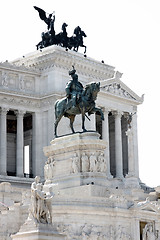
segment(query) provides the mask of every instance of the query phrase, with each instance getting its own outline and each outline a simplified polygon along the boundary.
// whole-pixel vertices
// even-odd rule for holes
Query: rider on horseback
[[[70,71],[69,70],[69,75],[71,75],[72,79],[73,80],[70,80],[67,84],[65,89],[67,98],[68,98],[68,100],[72,99],[72,107],[75,108],[78,100],[80,99],[83,91],[83,86],[78,80],[78,74],[77,76],[76,71],[74,67],[75,66],[71,66],[74,68]]]

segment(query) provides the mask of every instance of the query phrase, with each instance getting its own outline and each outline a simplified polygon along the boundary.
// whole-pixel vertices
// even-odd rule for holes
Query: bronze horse
[[[104,115],[101,109],[102,108],[97,108],[95,105],[95,101],[97,97],[97,95],[100,90],[100,83],[92,82],[94,83],[87,84],[84,89],[76,105],[77,106],[73,108],[72,103],[72,98],[69,102],[66,96],[65,98],[56,101],[55,106],[55,120],[54,133],[56,138],[57,136],[57,127],[59,122],[63,116],[66,117],[68,117],[70,120],[70,127],[72,131],[72,133],[75,133],[73,126],[73,123],[76,115],[81,114],[82,116],[82,126],[83,132],[87,131],[84,124],[85,120],[86,113],[88,113],[88,115],[90,115],[94,113],[99,113],[97,114],[101,115],[101,119],[104,120]]]

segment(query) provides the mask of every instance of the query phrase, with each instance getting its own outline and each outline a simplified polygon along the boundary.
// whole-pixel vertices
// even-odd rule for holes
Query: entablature
[[[52,68],[55,66],[59,68],[68,70],[71,69],[72,65],[74,65],[76,69],[78,74],[80,74],[93,77],[100,80],[113,78],[114,74],[115,74],[114,67],[107,65],[88,57],[84,57],[83,54],[69,50],[67,52],[64,48],[57,46],[52,46],[44,49],[40,51],[34,52],[30,54],[25,56],[25,58],[21,58],[12,62],[18,66],[25,65],[23,66],[34,68],[43,71],[47,69]]]
[[[7,61],[5,62],[1,62],[0,65],[0,71],[10,71],[14,72],[13,71],[17,73],[29,74],[37,76],[40,76],[40,71],[30,68],[27,67],[22,64],[23,65],[18,65],[11,63]]]
[[[46,110],[52,107],[53,109],[54,104],[57,99],[62,98],[62,95],[56,93],[48,95],[36,95],[18,94],[15,92],[4,92],[0,91],[0,100],[1,104],[0,107],[6,107],[10,109],[16,109],[23,108],[29,111],[33,112],[40,109],[45,108]]]

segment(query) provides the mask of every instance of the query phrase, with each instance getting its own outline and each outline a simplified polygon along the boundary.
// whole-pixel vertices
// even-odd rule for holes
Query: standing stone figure
[[[84,151],[82,154],[81,160],[82,164],[82,172],[89,172],[89,161],[88,157]]]
[[[79,158],[77,154],[78,153],[75,153],[72,159],[72,173],[78,173],[80,170],[79,162]]]
[[[96,153],[91,153],[90,160],[90,172],[94,172],[96,167],[97,158],[95,154]]]
[[[38,223],[49,224],[47,223],[52,223],[52,202],[53,194],[50,193],[52,192],[45,193],[43,190],[43,186],[41,182],[40,184],[40,177],[36,176],[34,181],[31,186],[31,207],[30,211],[33,218],[37,220]]]
[[[8,77],[7,73],[3,72],[5,73],[2,73],[2,86],[7,87],[8,87]]]
[[[20,90],[24,90],[25,86],[24,88],[24,76],[19,76],[19,88]]]
[[[116,233],[116,240],[124,239],[122,237],[122,230],[120,225],[119,225],[117,230]]]
[[[102,151],[98,157],[98,161],[100,165],[99,166],[99,171],[102,172],[106,172],[107,168],[106,163],[104,156],[104,154]]]
[[[143,240],[156,240],[156,238],[153,228],[153,224],[149,223],[147,224],[146,224],[145,228],[143,230]]]
[[[37,216],[37,204],[36,191],[37,185],[40,181],[40,177],[38,175],[37,177],[36,175],[35,180],[31,185],[31,211],[34,218],[38,217]]]

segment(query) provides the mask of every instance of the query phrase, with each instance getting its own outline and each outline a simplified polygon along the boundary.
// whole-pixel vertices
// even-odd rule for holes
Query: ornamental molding
[[[146,211],[160,213],[160,204],[156,201],[150,201],[148,197],[145,201],[139,202],[134,204],[134,206],[130,207],[136,210]]]
[[[11,62],[5,61],[7,62],[1,62],[0,65],[0,71],[10,71],[14,72],[12,71],[19,73],[37,75],[39,76],[40,75],[40,71],[36,70],[35,69],[30,67],[31,68],[29,68],[23,64],[21,65],[17,65]]]
[[[113,78],[114,74],[115,74],[114,67],[112,66],[107,65],[88,57],[84,57],[83,54],[70,50],[66,51],[64,48],[57,46],[51,46],[39,51],[34,52],[24,58],[22,58],[11,62],[18,66],[22,65],[27,67],[28,68],[33,68],[37,70],[44,71],[47,69],[55,67],[67,70],[71,68],[72,64],[76,67],[77,73],[83,75],[92,77],[100,80]]]
[[[113,79],[101,81],[101,91],[102,93],[106,93],[111,96],[118,97],[118,98],[131,100],[140,103],[138,104],[143,103],[144,97],[143,95],[140,97],[135,93],[128,87],[119,79],[115,78],[113,78]]]
[[[53,108],[54,104],[57,99],[61,97],[60,95],[56,94],[51,94],[53,95],[34,97],[36,96],[26,96],[22,95],[17,96],[12,94],[4,94],[0,93],[0,100],[1,104],[0,107],[6,107],[11,109],[15,109],[24,108],[28,110],[28,111],[32,111],[33,107],[35,109],[39,109],[43,108],[48,109]]]

